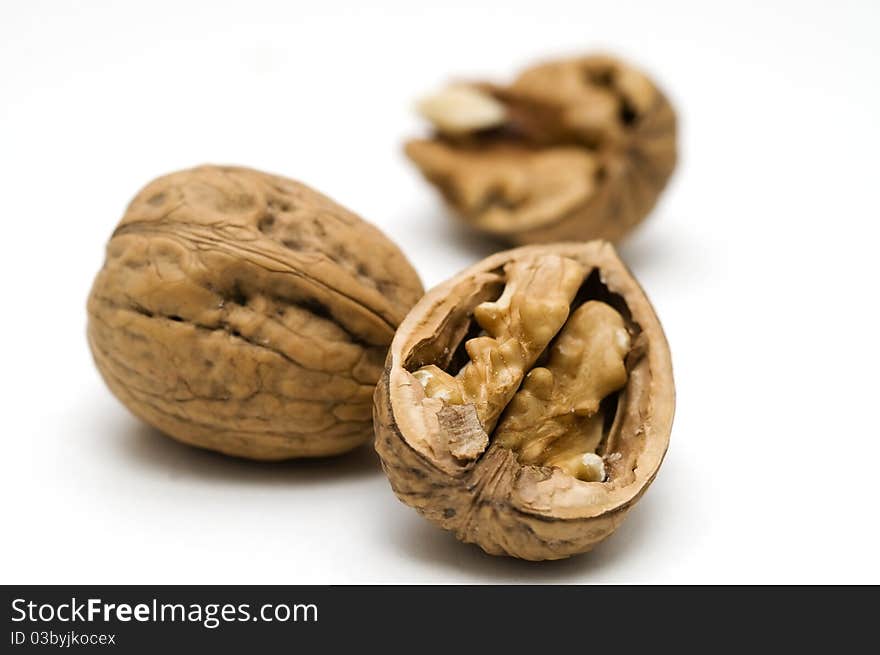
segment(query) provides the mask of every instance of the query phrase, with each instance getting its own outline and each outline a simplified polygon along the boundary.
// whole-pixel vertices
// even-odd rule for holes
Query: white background
[[[878,514],[878,364],[878,164],[880,160],[880,4],[873,2],[522,2],[291,2],[55,2],[15,0],[0,4],[0,141],[2,465],[0,579],[2,583],[685,582],[880,582]],[[107,239],[133,193],[158,174],[205,162],[242,164],[292,176],[313,185],[382,227],[408,254],[430,287],[493,249],[447,220],[438,199],[401,157],[400,142],[423,128],[411,111],[413,99],[456,74],[505,78],[537,58],[599,48],[619,53],[644,67],[663,85],[681,112],[681,165],[659,208],[621,250],[657,307],[672,346],[679,402],[669,454],[654,485],[615,535],[587,556],[540,565],[490,557],[433,527],[395,499],[369,447],[334,461],[258,465],[180,446],[136,421],[106,390],[93,366],[85,339],[85,301]]]

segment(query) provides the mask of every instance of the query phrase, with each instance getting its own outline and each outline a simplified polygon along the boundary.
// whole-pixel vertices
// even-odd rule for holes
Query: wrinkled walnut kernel
[[[553,255],[509,263],[504,270],[507,283],[499,300],[478,304],[473,311],[474,320],[485,333],[464,343],[470,359],[454,377],[432,363],[413,372],[428,396],[452,405],[473,405],[482,428],[499,445],[518,452],[524,464],[555,466],[581,479],[595,481],[595,467],[582,462],[583,455],[594,454],[602,435],[603,417],[599,411],[599,403],[626,383],[624,360],[631,343],[621,316],[606,304],[594,300],[583,304],[569,319],[569,308],[587,272],[577,261]],[[531,368],[558,332],[546,367]],[[459,459],[472,456],[471,440],[463,440],[455,454]],[[505,412],[496,430],[496,420]]]
[[[465,347],[471,359],[454,378],[433,364],[423,367],[413,373],[423,386],[428,396],[442,399],[451,404],[471,404],[475,406],[478,419],[487,433],[491,433],[499,416],[519,386],[524,376],[568,317],[569,307],[586,271],[575,261],[550,255],[530,261],[514,262],[505,267],[507,283],[500,298],[495,301],[482,303],[473,310],[474,319],[487,335],[468,340]]]
[[[597,479],[596,465],[591,457],[584,461],[584,455],[594,455],[603,437],[604,416],[600,411],[600,401],[625,386],[627,376],[624,360],[630,348],[630,339],[621,315],[605,303],[589,301],[574,312],[553,345],[548,364],[529,372],[520,391],[514,396],[494,434],[495,443],[519,452],[520,461],[526,464],[555,466],[584,481],[602,481],[604,477]]]

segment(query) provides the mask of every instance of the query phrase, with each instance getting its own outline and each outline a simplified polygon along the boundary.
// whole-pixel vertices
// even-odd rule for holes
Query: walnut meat
[[[586,551],[613,532],[656,475],[668,445],[674,408],[674,391],[670,355],[662,328],[645,294],[606,241],[529,246],[496,254],[427,293],[402,321],[388,353],[385,372],[376,389],[374,407],[375,445],[396,496],[433,522],[493,554],[505,554],[531,560],[558,559]]]
[[[525,71],[508,86],[480,83],[455,85],[423,101],[418,108],[436,129],[433,138],[409,141],[406,153],[456,212],[479,230],[513,243],[540,243],[564,240],[608,239],[616,242],[649,214],[672,173],[676,162],[676,118],[670,103],[649,79],[629,65],[608,56],[589,56],[540,64]]]
[[[396,327],[423,292],[419,278],[402,253],[376,228],[319,193],[296,181],[244,168],[205,166],[164,176],[150,183],[134,198],[106,247],[106,260],[93,285],[88,304],[88,340],[98,368],[113,393],[137,416],[182,442],[238,456],[264,460],[329,455],[345,452],[372,437],[371,397]]]

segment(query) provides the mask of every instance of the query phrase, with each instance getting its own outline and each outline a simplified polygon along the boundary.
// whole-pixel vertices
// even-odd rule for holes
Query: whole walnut
[[[372,437],[371,396],[396,326],[423,293],[419,277],[399,249],[375,227],[316,191],[296,181],[246,168],[203,166],[157,178],[135,196],[108,243],[105,262],[94,283],[88,303],[88,339],[97,366],[111,391],[138,417],[179,441],[237,456],[264,460],[331,455],[351,449]]]
[[[674,407],[674,390],[670,354],[661,325],[645,295],[607,241],[529,246],[495,254],[428,292],[402,322],[391,345],[385,371],[375,393],[376,448],[396,496],[431,521],[491,553],[533,560],[557,559],[584,552],[612,533],[655,478],[668,446]]]
[[[650,213],[676,165],[676,116],[666,97],[644,74],[613,57],[593,55],[543,63],[523,71],[509,86],[481,83],[457,84],[421,102],[420,111],[436,127],[432,138],[411,140],[405,151],[425,177],[439,189],[452,209],[478,230],[514,244],[596,239],[619,240]]]

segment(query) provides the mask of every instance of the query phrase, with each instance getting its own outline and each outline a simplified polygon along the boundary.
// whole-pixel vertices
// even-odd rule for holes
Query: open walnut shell
[[[396,496],[431,521],[491,553],[533,560],[556,559],[587,551],[614,531],[654,478],[668,446],[674,408],[674,390],[670,356],[663,330],[647,298],[608,242],[597,241],[524,247],[495,254],[425,294],[402,322],[390,347],[384,375],[376,388],[374,403],[375,445]]]
[[[421,113],[436,127],[434,137],[407,142],[406,153],[428,180],[437,187],[453,210],[477,229],[512,243],[545,243],[563,240],[620,239],[649,214],[676,165],[676,116],[669,102],[656,86],[640,72],[612,57],[595,55],[540,64],[524,71],[512,84],[504,86],[482,83],[456,85],[420,103]]]
[[[349,450],[372,437],[371,398],[396,326],[423,292],[419,278],[402,253],[383,233],[343,207],[299,182],[245,168],[205,166],[157,178],[136,195],[107,245],[105,263],[96,278],[88,302],[88,340],[98,368],[113,393],[136,415],[179,441],[233,455],[263,460],[330,455]]]

